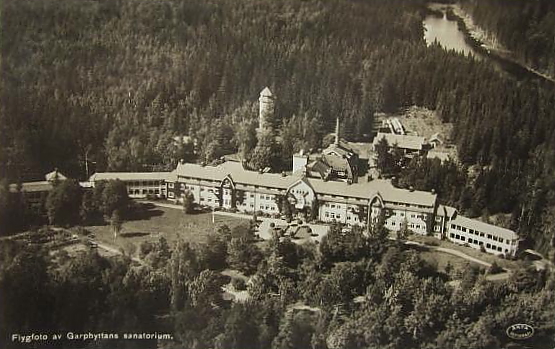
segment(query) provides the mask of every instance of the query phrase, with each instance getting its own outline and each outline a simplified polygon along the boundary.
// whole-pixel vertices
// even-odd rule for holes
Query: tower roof
[[[59,172],[57,168],[53,171],[51,172],[46,174],[45,177],[48,182],[53,181],[60,180],[60,181],[68,179],[64,175]]]
[[[261,91],[260,96],[263,97],[273,97],[273,95],[269,88],[267,87],[266,87]]]

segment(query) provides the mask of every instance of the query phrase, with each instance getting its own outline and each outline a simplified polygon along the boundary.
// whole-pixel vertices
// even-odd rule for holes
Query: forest
[[[511,51],[517,60],[552,77],[555,76],[555,44],[553,40],[555,33],[555,2],[548,0],[531,1],[523,0],[512,1],[494,0],[469,0],[461,2],[464,8],[471,13],[475,23],[486,30],[497,38],[502,46]]]
[[[0,105],[0,177],[12,182],[35,180],[56,167],[72,178],[83,179],[93,171],[171,170],[179,159],[209,163],[235,151],[259,166],[268,156],[275,170],[289,169],[291,154],[299,149],[321,148],[324,135],[332,131],[335,118],[340,117],[345,137],[353,141],[368,140],[375,112],[391,112],[414,104],[436,110],[444,121],[454,123],[454,137],[462,163],[455,176],[464,178],[463,184],[440,199],[456,205],[471,216],[510,215],[507,226],[515,229],[542,253],[550,252],[555,213],[555,89],[538,81],[517,81],[498,74],[489,63],[446,51],[437,45],[426,46],[423,36],[424,1],[404,0],[263,1],[117,0],[80,1],[70,0],[4,0],[2,6]],[[258,93],[268,85],[277,97],[275,128],[280,144],[257,144],[255,135]],[[490,16],[498,2],[489,0],[475,9],[485,13],[514,38],[532,32],[516,26],[528,16],[513,20],[519,0]],[[526,4],[530,26],[546,27],[552,12],[544,0]],[[174,143],[175,136],[188,136],[195,141],[194,149]],[[535,51],[533,55],[552,63],[549,54]],[[553,32],[546,29],[541,34],[553,42]],[[417,166],[432,166],[426,161]],[[522,43],[533,44],[524,37]]]
[[[0,345],[4,348],[23,347],[7,340],[7,334],[18,333],[149,332],[172,333],[173,340],[160,341],[60,341],[56,348],[124,348],[259,349],[454,348],[552,348],[555,329],[552,319],[555,310],[555,279],[552,271],[537,271],[523,266],[513,272],[507,280],[489,281],[484,271],[468,265],[452,266],[448,264],[443,271],[421,258],[421,253],[398,240],[388,240],[386,232],[378,222],[369,236],[356,229],[350,234],[342,234],[342,226],[334,226],[318,247],[313,243],[297,244],[287,238],[275,237],[261,245],[256,242],[251,223],[230,229],[223,225],[204,244],[194,245],[179,240],[170,245],[164,238],[141,244],[139,254],[145,265],[133,264],[127,256],[105,258],[93,251],[71,257],[66,253],[49,254],[44,248],[10,241],[0,241],[0,290],[4,304],[0,309]],[[249,281],[234,279],[231,283],[236,290],[247,290],[251,298],[244,302],[231,302],[224,299],[221,287],[230,280],[220,272],[228,267],[249,276]],[[536,332],[532,339],[524,343],[507,338],[505,328],[516,323],[531,324]],[[50,342],[36,344],[37,348],[49,347]]]
[[[3,0],[0,7],[0,218],[14,217],[22,200],[10,194],[8,184],[38,179],[56,167],[70,178],[86,179],[85,161],[92,172],[172,169],[178,159],[210,163],[226,154],[240,152],[244,158],[261,158],[255,138],[258,93],[267,85],[277,96],[275,128],[280,144],[272,144],[274,168],[288,169],[292,152],[319,147],[339,116],[346,139],[354,141],[368,140],[376,112],[392,112],[415,104],[437,111],[444,122],[451,122],[461,163],[415,159],[399,170],[398,185],[437,191],[442,202],[452,204],[473,216],[508,215],[508,224],[543,254],[552,250],[555,208],[555,89],[538,81],[517,81],[498,74],[488,63],[443,50],[439,45],[426,46],[423,37],[424,0]],[[160,241],[142,246],[140,253],[147,266],[137,267],[127,257],[107,258],[91,252],[76,257],[54,256],[37,247],[3,240],[0,244],[0,341],[14,331],[156,330],[173,333],[176,342],[164,343],[167,348],[425,348],[478,348],[519,347],[504,335],[507,325],[525,322],[535,326],[534,344],[553,344],[554,273],[519,269],[507,281],[491,282],[475,268],[453,268],[441,273],[405,245],[386,240],[379,226],[370,237],[356,231],[346,236],[335,226],[318,248],[275,239],[263,247],[253,241],[252,226],[229,230],[224,227],[203,246]],[[479,23],[498,33],[503,43],[538,67],[553,70],[553,13],[547,1],[513,1],[507,7],[494,0],[481,0],[473,10]],[[246,287],[253,298],[247,303],[231,303],[222,300],[220,270],[231,267],[253,277]],[[84,195],[83,202],[90,219],[111,212],[103,191],[99,198]],[[72,221],[84,218],[58,216],[63,200],[49,199],[52,220]],[[195,140],[195,148],[175,146],[174,137],[188,136]],[[121,348],[155,347],[155,343],[116,343]],[[88,347],[113,348],[115,343],[81,343]],[[526,16],[517,16],[523,5]],[[295,308],[297,303],[313,310]]]

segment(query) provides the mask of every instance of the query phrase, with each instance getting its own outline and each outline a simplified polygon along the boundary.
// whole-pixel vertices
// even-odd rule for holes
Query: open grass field
[[[156,241],[163,236],[171,246],[173,242],[179,239],[195,244],[202,243],[207,239],[208,235],[213,234],[219,226],[225,224],[232,228],[248,221],[244,219],[232,217],[218,217],[215,224],[212,223],[212,217],[211,213],[204,213],[185,215],[182,210],[155,206],[151,204],[145,204],[143,212],[132,220],[125,221],[117,238],[114,239],[114,235],[110,225],[94,226],[85,227],[95,236],[94,239],[98,241],[118,248],[122,248],[127,254],[134,255],[143,241]]]
[[[386,117],[397,117],[401,122],[407,131],[411,134],[416,134],[429,139],[431,135],[438,133],[442,135],[443,139],[448,141],[450,140],[453,126],[451,123],[443,123],[434,111],[429,110],[425,108],[417,107],[413,106],[405,110],[401,113],[390,115],[386,115]]]
[[[469,266],[476,267],[480,269],[485,269],[484,266],[464,259],[460,257],[449,254],[436,251],[424,251],[420,253],[420,257],[436,268],[437,271],[444,273],[446,273],[446,268],[449,264],[453,269],[463,269]]]

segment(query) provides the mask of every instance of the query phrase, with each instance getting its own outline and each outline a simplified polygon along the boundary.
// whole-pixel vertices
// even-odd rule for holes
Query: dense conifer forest
[[[517,81],[498,74],[490,64],[424,44],[422,20],[426,10],[424,0],[3,0],[0,7],[0,220],[17,220],[22,202],[8,190],[8,183],[38,179],[56,166],[71,178],[85,179],[85,160],[93,171],[161,170],[174,168],[176,159],[209,163],[228,153],[257,154],[255,134],[258,92],[267,85],[277,96],[275,129],[280,141],[275,145],[275,170],[288,169],[292,152],[322,146],[324,135],[332,131],[337,116],[348,140],[368,140],[376,112],[391,112],[414,105],[436,110],[443,121],[455,124],[453,135],[462,163],[415,159],[400,170],[397,185],[437,191],[442,202],[454,205],[473,217],[505,213],[507,223],[543,254],[552,250],[555,225],[555,104],[554,86],[535,81]],[[6,242],[0,245],[0,332],[71,329],[77,331],[117,328],[174,332],[177,348],[494,348],[510,345],[503,331],[517,321],[536,325],[536,343],[548,343],[553,337],[554,274],[523,269],[515,271],[507,281],[493,283],[472,268],[439,272],[402,244],[387,241],[378,226],[369,238],[360,232],[344,237],[336,226],[318,248],[273,239],[264,250],[253,243],[252,226],[231,231],[223,227],[206,245],[174,244],[161,240],[140,248],[147,266],[136,268],[128,258],[105,258],[91,252],[76,259],[49,256],[45,251]],[[553,71],[553,13],[545,0],[527,6],[516,0],[508,8],[494,0],[469,3],[479,23],[497,32],[503,43],[533,65]],[[232,305],[221,300],[219,271],[229,266],[254,276],[248,287],[252,302]],[[175,146],[173,136],[196,138],[197,152]],[[318,310],[295,311],[297,302]],[[113,342],[94,344],[113,349]],[[522,5],[526,15],[515,19]],[[460,288],[449,287],[447,283],[460,283]]]
[[[497,74],[487,62],[477,61],[444,50],[435,45],[427,47],[423,40],[423,1],[284,1],[139,1],[5,0],[2,5],[0,119],[0,175],[12,182],[35,179],[55,167],[72,177],[84,179],[86,159],[92,170],[156,170],[172,168],[178,158],[207,162],[238,150],[246,157],[255,150],[256,105],[259,91],[268,84],[278,97],[276,128],[282,137],[273,166],[288,169],[292,152],[321,146],[323,135],[332,130],[335,117],[340,116],[348,140],[365,140],[372,128],[374,111],[391,111],[415,104],[437,110],[444,121],[454,122],[454,136],[464,166],[479,165],[477,178],[466,178],[456,190],[441,199],[476,217],[502,212],[512,214],[508,226],[532,238],[531,243],[544,253],[549,249],[555,215],[555,128],[554,89],[534,81],[517,82]],[[197,140],[198,154],[191,154],[190,149],[176,149],[172,137],[186,134]],[[517,37],[524,31],[512,26],[516,21],[504,20],[497,23],[510,23],[505,28]],[[528,12],[539,13],[541,1]],[[481,11],[498,4],[489,0]],[[543,33],[553,40],[552,32]],[[539,57],[551,57],[535,51]]]
[[[510,50],[519,61],[551,76],[555,76],[555,43],[552,39],[555,35],[555,2],[548,0],[531,1],[523,0],[512,1],[494,0],[470,0],[462,2],[465,9],[471,13],[475,23],[495,36],[504,47]]]

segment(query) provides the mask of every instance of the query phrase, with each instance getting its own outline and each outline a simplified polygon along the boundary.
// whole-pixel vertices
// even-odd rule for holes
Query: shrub
[[[497,274],[503,272],[503,268],[502,268],[494,261],[488,269],[488,274]]]
[[[241,291],[246,290],[246,284],[244,280],[239,278],[234,278],[231,280],[231,284],[234,289],[238,291]]]

